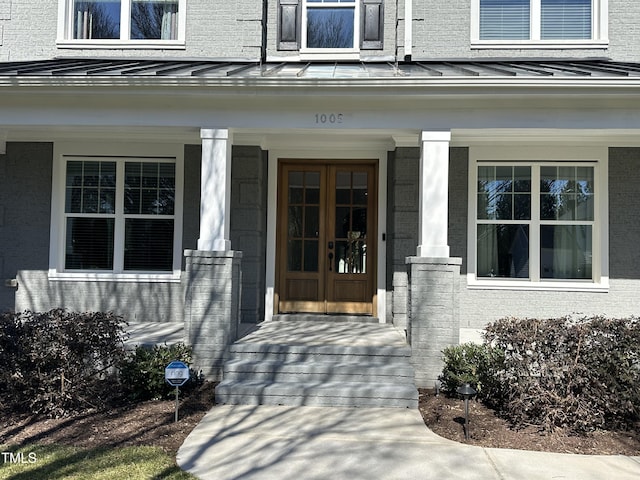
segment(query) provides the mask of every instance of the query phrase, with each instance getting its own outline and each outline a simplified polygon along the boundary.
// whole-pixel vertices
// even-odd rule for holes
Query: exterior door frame
[[[386,236],[387,214],[387,150],[370,150],[352,145],[348,148],[336,147],[335,151],[329,151],[325,148],[309,149],[270,149],[268,161],[268,189],[266,275],[265,312],[265,320],[270,322],[276,310],[275,297],[276,269],[276,242],[278,183],[279,160],[294,158],[304,160],[333,160],[342,159],[346,161],[355,160],[378,160],[377,226],[377,266],[374,293],[375,302],[374,313],[382,324],[386,321]],[[357,146],[362,147],[362,143]]]

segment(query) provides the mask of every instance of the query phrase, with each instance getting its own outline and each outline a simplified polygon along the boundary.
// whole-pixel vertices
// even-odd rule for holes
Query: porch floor
[[[236,342],[236,344],[251,344],[301,346],[309,347],[314,346],[374,347],[407,348],[407,341],[403,334],[391,324],[324,321],[313,321],[297,320],[295,321],[274,321],[258,324],[255,329]]]

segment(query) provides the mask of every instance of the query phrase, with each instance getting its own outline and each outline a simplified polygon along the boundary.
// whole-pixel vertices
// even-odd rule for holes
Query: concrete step
[[[307,362],[320,361],[364,363],[408,363],[411,353],[409,347],[383,346],[353,346],[331,345],[295,345],[252,343],[235,343],[229,347],[227,356],[229,360],[240,356],[246,360],[256,360],[290,362]]]
[[[279,314],[273,315],[272,320],[275,321],[286,321],[299,322],[303,321],[320,322],[336,322],[359,323],[379,324],[379,318],[377,317],[362,315],[329,315],[321,314],[299,313],[293,313],[289,314]]]
[[[326,361],[308,362],[293,362],[254,360],[247,360],[243,358],[236,358],[225,363],[223,376],[224,380],[250,380],[284,382],[318,382],[322,381],[333,382],[363,382],[397,384],[412,383],[414,378],[414,370],[408,363],[389,362],[381,363],[331,362]]]
[[[358,382],[305,382],[237,381],[223,380],[216,388],[216,403],[221,403],[245,405],[278,405],[301,406],[338,406],[361,407],[384,407],[417,408],[418,404],[418,392],[414,385],[381,384]]]

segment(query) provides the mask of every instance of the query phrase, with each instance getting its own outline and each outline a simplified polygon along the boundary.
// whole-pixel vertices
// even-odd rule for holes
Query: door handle
[[[333,241],[329,241],[328,244],[328,249],[330,249],[330,250],[334,248],[334,243]]]
[[[334,256],[333,252],[329,252],[328,256],[329,260],[329,271],[332,271],[332,261],[334,257]],[[332,248],[331,246],[330,248]]]

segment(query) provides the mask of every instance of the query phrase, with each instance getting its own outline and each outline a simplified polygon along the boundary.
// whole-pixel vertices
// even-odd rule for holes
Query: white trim
[[[602,145],[592,146],[544,145],[526,144],[493,146],[479,145],[470,145],[469,152],[467,238],[467,285],[469,289],[568,291],[608,292],[609,287],[609,223],[608,200],[608,147]],[[506,279],[477,279],[476,274],[476,251],[477,165],[483,161],[540,164],[544,162],[583,164],[589,161],[594,166],[596,201],[593,224],[593,244],[592,248],[593,258],[592,271],[593,281],[541,280],[535,277],[530,280]],[[534,197],[532,201],[532,209],[537,201]],[[537,252],[531,252],[533,257],[537,257]]]
[[[590,39],[578,40],[540,40],[541,5],[540,0],[531,0],[530,14],[531,18],[530,27],[530,40],[481,40],[479,31],[480,11],[480,0],[471,0],[471,7],[470,43],[472,48],[477,49],[592,49],[600,49],[607,48],[609,43],[608,34],[608,0],[592,0],[592,34]]]
[[[267,233],[266,252],[276,252],[278,167],[280,158],[317,159],[343,159],[347,160],[370,159],[378,159],[378,245],[376,290],[377,296],[377,316],[381,324],[386,322],[386,242],[382,241],[383,234],[386,238],[387,206],[387,151],[366,149],[363,143],[353,143],[351,149],[339,150],[333,146],[329,151],[325,145],[324,149],[316,148],[294,147],[296,139],[290,139],[291,149],[269,149],[268,168],[267,223]],[[275,303],[274,295],[275,291],[276,267],[275,254],[267,255],[266,262],[265,301],[265,321],[272,321]]]
[[[184,148],[182,144],[167,145],[132,143],[77,143],[58,142],[54,144],[53,160],[50,239],[48,276],[51,280],[139,282],[176,282],[181,278],[182,258],[183,207],[184,182]],[[153,160],[170,160],[175,163],[175,187],[173,257],[172,272],[161,273],[151,272],[85,272],[65,271],[64,265],[65,251],[65,229],[64,225],[66,160],[70,158],[86,159],[91,157],[106,159],[112,158],[119,161],[132,159]],[[119,177],[116,188],[123,188]],[[114,258],[114,267],[117,268],[119,260]],[[113,257],[119,255],[116,250]]]

